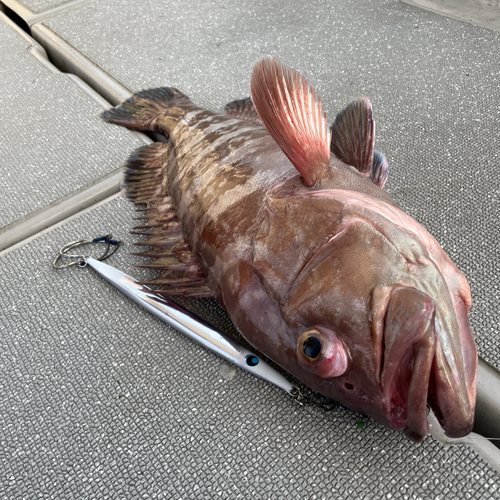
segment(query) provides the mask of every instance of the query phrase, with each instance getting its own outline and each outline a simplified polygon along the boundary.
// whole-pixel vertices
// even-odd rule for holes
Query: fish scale
[[[264,191],[283,175],[296,175],[293,167],[267,133],[263,126],[254,125],[239,119],[230,118],[213,113],[208,118],[205,113],[200,123],[195,121],[200,112],[192,111],[169,133],[177,152],[177,161],[174,168],[168,168],[169,189],[177,205],[178,214],[185,224],[192,225],[183,218],[193,213],[189,208],[189,204],[195,200],[200,204],[200,209],[195,212],[210,220],[216,221],[231,205],[259,190]],[[267,151],[249,161],[258,145],[262,151],[262,141],[267,141]],[[208,221],[202,223],[198,220],[194,225],[201,233]],[[182,199],[174,193],[182,193]],[[244,148],[237,147],[244,142]],[[281,164],[283,168],[275,168]]]

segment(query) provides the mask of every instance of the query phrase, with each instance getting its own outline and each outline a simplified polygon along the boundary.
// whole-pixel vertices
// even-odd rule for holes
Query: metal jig
[[[115,287],[135,302],[158,318],[193,340],[224,359],[249,372],[281,388],[296,400],[300,391],[275,369],[268,364],[259,356],[244,347],[231,337],[223,333],[193,313],[179,305],[166,296],[153,290],[147,286],[140,283],[132,277],[107,264],[101,262],[115,253],[120,243],[109,235],[91,240],[80,240],[69,243],[62,247],[52,265],[58,269],[77,264],[81,267],[89,266]],[[80,246],[93,243],[107,243],[106,252],[98,259],[80,254],[70,253]],[[73,259],[70,263],[57,264],[61,258]],[[110,249],[113,244],[115,248],[110,253]]]

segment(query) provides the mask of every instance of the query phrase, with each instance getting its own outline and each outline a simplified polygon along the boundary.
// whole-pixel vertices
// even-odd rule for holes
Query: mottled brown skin
[[[449,436],[462,436],[471,431],[474,411],[477,354],[467,319],[470,297],[466,280],[426,230],[399,209],[393,200],[368,178],[332,155],[329,175],[312,187],[306,187],[299,174],[262,124],[201,110],[180,94],[149,120],[132,125],[107,115],[108,121],[164,133],[169,139],[175,159],[166,165],[164,179],[188,244],[207,277],[208,285],[245,339],[314,390],[406,434],[417,442],[427,434],[426,403],[431,405]],[[297,348],[297,341],[305,329],[319,327],[327,339],[330,331],[343,343],[348,356],[348,369],[340,376],[326,378],[328,359],[306,360]]]

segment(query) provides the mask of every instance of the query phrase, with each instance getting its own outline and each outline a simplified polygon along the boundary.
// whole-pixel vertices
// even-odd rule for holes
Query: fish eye
[[[314,361],[319,358],[323,348],[322,334],[315,328],[311,328],[311,329],[304,331],[300,336],[298,340],[297,347],[298,352],[300,352],[306,360],[310,362]]]
[[[347,348],[331,329],[321,326],[309,328],[301,333],[297,340],[296,347],[296,353],[297,359],[304,369],[310,371],[323,378],[328,378],[337,377],[345,373],[348,368],[349,362],[349,358]]]
[[[321,341],[318,337],[310,336],[305,339],[302,346],[303,351],[306,357],[310,359],[315,359],[320,355],[322,346]]]

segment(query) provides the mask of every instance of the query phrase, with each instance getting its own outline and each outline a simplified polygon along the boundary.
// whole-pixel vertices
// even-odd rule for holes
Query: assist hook
[[[104,253],[98,258],[95,260],[103,261],[113,255],[118,249],[122,241],[114,240],[113,241],[111,233],[104,236],[87,240],[78,240],[65,244],[60,250],[53,262],[53,267],[57,269],[65,268],[78,263],[78,267],[85,267],[87,264],[86,260],[87,256],[82,254],[76,254],[72,253],[75,249],[88,244],[105,244],[106,246]],[[68,262],[64,262],[64,259],[74,259]],[[65,263],[59,263],[60,260]]]

